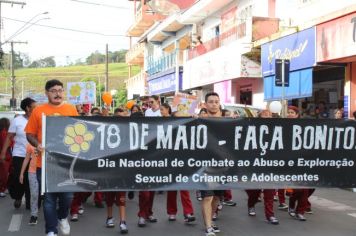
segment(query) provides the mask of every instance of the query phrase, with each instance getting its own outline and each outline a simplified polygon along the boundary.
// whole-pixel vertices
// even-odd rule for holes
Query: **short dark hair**
[[[151,99],[152,97],[155,101],[159,101],[160,99],[161,98],[157,95],[151,95]]]
[[[100,109],[98,107],[95,107],[91,108],[90,114],[91,113],[95,112],[93,111],[98,111],[100,114]]]
[[[46,91],[49,91],[49,89],[55,86],[59,86],[63,87],[63,83],[61,81],[54,79],[50,80],[49,79],[46,83],[45,88]]]
[[[21,101],[20,108],[24,111],[26,111],[26,108],[31,106],[31,104],[36,102],[35,100],[29,97],[27,97]]]
[[[168,103],[164,103],[160,105],[164,107],[167,109],[168,109],[168,114],[171,115],[172,114],[172,110],[170,105]]]
[[[208,113],[207,109],[205,108],[201,108],[199,112],[199,114],[204,113],[202,112]]]
[[[208,97],[213,96],[217,96],[219,99],[219,97],[218,93],[214,92],[210,92],[206,94],[205,97],[205,102],[207,102],[208,98]]]
[[[136,104],[132,106],[130,110],[132,112],[135,107],[139,110],[137,111],[141,111],[141,107],[138,105]]]
[[[114,111],[114,113],[120,112],[124,112],[124,110],[123,109],[118,107],[118,109],[117,107]]]
[[[10,125],[10,120],[8,118],[4,117],[0,119],[0,131],[5,130],[7,131]]]
[[[130,117],[134,118],[143,117],[144,117],[144,114],[140,111],[136,112],[135,112],[130,115]]]

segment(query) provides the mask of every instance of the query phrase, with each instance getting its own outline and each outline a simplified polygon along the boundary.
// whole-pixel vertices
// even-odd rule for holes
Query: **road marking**
[[[221,146],[225,144],[226,144],[226,140],[221,140],[218,142],[219,146]]]
[[[355,211],[356,209],[350,206],[340,203],[335,202],[324,198],[321,198],[316,196],[312,196],[309,198],[312,203],[312,205],[315,205],[323,208],[326,209],[338,211]]]
[[[24,215],[20,214],[13,214],[12,217],[8,230],[9,232],[13,232],[21,230],[20,229],[21,224],[22,220],[22,216]]]
[[[348,215],[356,218],[356,213],[348,213]]]

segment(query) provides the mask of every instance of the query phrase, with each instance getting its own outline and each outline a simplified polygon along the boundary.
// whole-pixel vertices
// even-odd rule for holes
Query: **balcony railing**
[[[224,32],[220,35],[193,48],[188,51],[187,60],[189,60],[199,56],[235,41],[244,38],[244,43],[249,43],[254,41],[268,36],[279,31],[279,19],[274,18],[262,17],[253,17],[239,24]]]
[[[196,46],[188,51],[188,60],[190,60],[194,58],[202,55],[218,48],[231,42],[235,41],[240,38],[246,36],[246,23],[243,23],[239,25],[234,27],[233,27],[229,30],[216,37]]]
[[[126,86],[128,93],[128,97],[129,99],[133,98],[133,94],[138,94],[141,96],[147,95],[148,93],[146,87],[146,75],[142,70],[141,72],[134,76],[129,78],[126,82]]]
[[[145,43],[137,43],[139,44],[135,44],[126,54],[126,63],[131,64],[143,64],[143,60],[144,54]]]
[[[164,56],[157,59],[155,59],[152,57],[148,57],[147,62],[148,62],[147,71],[148,74],[151,75],[155,74],[162,71],[165,71],[176,66],[176,52]]]

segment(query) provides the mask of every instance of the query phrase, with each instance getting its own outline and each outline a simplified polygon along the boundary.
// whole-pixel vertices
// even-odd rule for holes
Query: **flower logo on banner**
[[[78,84],[73,85],[70,89],[70,94],[71,96],[76,97],[80,96],[81,92],[81,86]]]
[[[73,125],[68,125],[65,129],[65,136],[63,141],[65,145],[69,146],[69,151],[72,153],[77,154],[80,152],[87,152],[90,148],[90,143],[94,138],[94,134],[91,132],[87,130],[87,126],[85,124],[77,122]]]

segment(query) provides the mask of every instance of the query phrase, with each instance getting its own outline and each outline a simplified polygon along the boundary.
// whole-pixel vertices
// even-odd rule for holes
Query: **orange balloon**
[[[131,100],[126,103],[126,107],[127,109],[131,109],[133,106],[134,104],[135,106],[135,101]]]
[[[106,105],[110,105],[112,103],[112,99],[113,99],[111,94],[108,92],[104,92],[102,96],[102,99]]]

